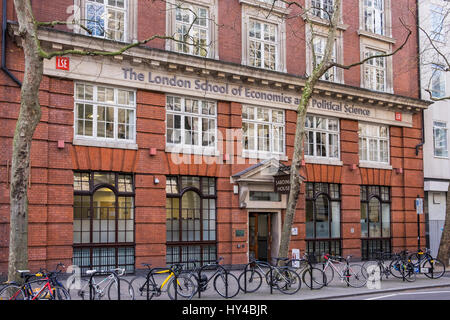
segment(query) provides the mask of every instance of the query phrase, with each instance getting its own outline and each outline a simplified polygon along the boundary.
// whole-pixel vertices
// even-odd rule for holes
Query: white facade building
[[[444,70],[449,65],[445,57],[450,57],[449,33],[450,25],[450,2],[443,0],[419,0],[419,24],[422,29],[419,35],[421,59],[420,75],[422,91],[422,99],[430,99],[430,95],[444,100],[437,101],[424,110],[424,121],[425,139],[423,147],[424,161],[424,184],[425,196],[424,207],[427,218],[427,247],[432,248],[432,255],[437,255],[445,218],[446,206],[446,194],[449,188],[450,174],[449,141],[450,115],[450,99],[442,99],[450,96],[450,72]]]

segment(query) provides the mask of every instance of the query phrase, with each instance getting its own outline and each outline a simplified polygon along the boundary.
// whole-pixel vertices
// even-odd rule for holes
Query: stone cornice
[[[267,88],[283,89],[288,91],[297,92],[305,85],[306,78],[302,76],[250,67],[238,64],[177,53],[143,46],[139,46],[126,51],[118,60],[127,60],[135,64],[146,63],[173,71],[176,70],[183,73],[204,74],[220,79],[238,83],[258,85]],[[403,111],[416,112],[427,108],[432,102],[388,93],[377,92],[362,88],[332,82],[320,81],[315,88],[314,93],[332,98],[384,107],[391,110],[398,109]],[[39,38],[43,46],[49,50],[74,49],[116,51],[127,44],[63,31],[46,28],[40,28],[39,33]],[[19,37],[17,23],[9,23],[10,30],[15,37]]]

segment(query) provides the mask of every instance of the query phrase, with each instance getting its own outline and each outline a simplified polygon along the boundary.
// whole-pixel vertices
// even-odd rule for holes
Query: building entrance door
[[[257,213],[251,212],[249,215],[249,256],[258,260],[268,261],[270,256],[271,250],[271,213]]]

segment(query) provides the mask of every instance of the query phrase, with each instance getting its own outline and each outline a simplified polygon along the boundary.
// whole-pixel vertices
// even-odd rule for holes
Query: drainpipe
[[[420,39],[419,18],[419,0],[416,0],[416,11],[417,43],[418,65],[418,77],[419,95],[419,99],[422,99],[421,78],[421,70],[420,45]],[[415,148],[416,148],[416,156],[420,155],[419,154],[419,148],[423,146],[425,142],[425,138],[424,119],[424,109],[422,109],[422,140]]]
[[[7,22],[7,0],[3,0],[2,9],[2,34],[1,55],[1,68],[20,88],[22,85],[21,81],[16,78],[9,70],[6,65],[6,44]]]

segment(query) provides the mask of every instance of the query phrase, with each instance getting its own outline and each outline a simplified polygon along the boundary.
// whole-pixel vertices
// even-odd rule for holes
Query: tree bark
[[[332,61],[331,56],[335,39],[337,24],[339,20],[339,16],[341,1],[336,0],[334,4],[333,14],[331,16],[324,57],[320,64],[314,68],[307,80],[303,89],[300,102],[297,111],[296,131],[294,141],[294,149],[290,173],[290,189],[287,206],[282,229],[280,243],[279,257],[288,258],[291,234],[291,230],[294,219],[302,182],[300,174],[301,161],[303,156],[304,147],[305,123],[308,106],[315,86],[320,77],[331,67]],[[313,36],[310,43],[312,50],[314,47]],[[315,55],[314,50],[312,55]]]
[[[449,185],[449,190],[447,191],[446,202],[446,213],[444,226],[440,242],[437,258],[440,260],[447,266],[450,264],[449,262],[450,256],[450,187]]]
[[[27,188],[29,180],[30,164],[30,152],[33,134],[41,118],[41,111],[39,103],[39,88],[43,73],[43,61],[39,53],[40,48],[37,39],[37,32],[31,7],[30,2],[25,0],[14,0],[14,3],[19,24],[19,31],[21,36],[25,62],[24,77],[21,90],[21,103],[19,117],[17,122],[13,140],[13,149],[11,171],[10,194],[10,231],[8,281],[20,281],[17,270],[28,268],[28,203]]]

